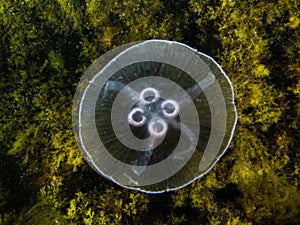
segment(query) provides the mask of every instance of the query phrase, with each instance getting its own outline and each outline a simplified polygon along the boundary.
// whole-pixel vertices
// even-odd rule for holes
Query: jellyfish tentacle
[[[186,95],[182,97],[182,99],[179,103],[180,106],[183,106],[190,103],[188,100],[187,96],[188,96],[193,100],[194,100],[199,97],[200,94],[204,92],[205,92],[206,89],[216,81],[216,79],[213,73],[209,72],[207,75],[196,84],[186,90]]]
[[[196,140],[197,139],[195,135],[190,128],[183,123],[178,123],[172,122],[173,127],[176,129],[180,129],[182,134],[182,136],[183,134],[188,141],[189,145],[184,151],[181,151],[173,156],[173,159],[184,160],[187,158],[183,156],[189,154],[189,152],[194,150],[195,147],[194,144]]]
[[[126,173],[123,173],[123,175],[127,178],[128,178],[130,184],[135,185],[137,186],[139,183],[139,182],[135,180],[130,176]]]
[[[145,151],[142,155],[142,156],[137,159],[136,162],[137,164],[137,162],[141,163],[142,161],[142,166],[135,166],[135,165],[131,167],[132,171],[137,175],[139,175],[143,172],[144,172],[150,161],[151,157],[153,153],[153,150],[148,150],[150,151]]]
[[[147,149],[137,161],[138,162],[142,162],[142,166],[136,166],[132,167],[133,172],[137,175],[140,175],[146,168],[151,159],[151,157],[153,153],[154,146],[157,146],[157,142],[160,143],[162,138],[163,140],[165,136],[168,128],[167,127],[167,123],[162,119],[158,117],[153,117],[148,124],[148,130],[150,134],[150,136]],[[154,127],[158,124],[162,126],[161,130],[156,131]]]
[[[147,150],[145,151],[144,152],[141,157],[139,157],[136,161],[136,165],[138,162],[142,164],[142,166],[132,166],[132,170],[136,175],[140,175],[141,173],[145,171],[146,167],[147,167],[149,162],[150,162],[152,154],[153,154],[153,148],[155,145],[155,140],[157,137],[156,138],[153,134],[150,139],[149,137],[149,142]]]

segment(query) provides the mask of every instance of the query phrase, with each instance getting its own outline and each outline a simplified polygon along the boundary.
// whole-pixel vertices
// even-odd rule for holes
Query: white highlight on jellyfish
[[[128,178],[130,184],[136,185],[140,184],[138,182],[131,177],[125,173],[123,173],[124,176]]]
[[[151,136],[155,137],[153,138],[160,137],[161,137],[165,135],[167,131],[168,127],[166,122],[162,119],[158,117],[153,117],[155,118],[151,119],[148,125],[148,130]]]
[[[153,88],[149,87],[144,89],[140,92],[139,99],[143,105],[149,105],[149,104],[157,102],[160,96],[160,93],[158,92],[159,91]]]
[[[177,116],[179,113],[180,108],[178,103],[175,101],[171,99],[168,99],[164,101],[161,105],[162,110],[164,115],[165,116],[170,119],[171,119]]]
[[[133,108],[128,115],[128,123],[135,127],[140,127],[144,125],[146,121],[146,117],[142,114],[144,114],[144,110],[140,108],[136,107],[138,108]]]

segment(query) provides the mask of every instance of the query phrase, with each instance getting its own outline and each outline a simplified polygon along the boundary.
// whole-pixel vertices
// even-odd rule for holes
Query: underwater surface
[[[37,0],[11,1],[1,0],[0,5],[0,186],[0,225],[17,224],[175,224],[179,225],[206,224],[300,224],[300,191],[299,187],[300,169],[300,100],[300,2],[296,0],[241,1],[227,0],[214,1],[186,0],[104,0],[100,1],[50,0],[41,1]],[[233,83],[238,116],[238,123],[229,148],[212,170],[201,178],[180,190],[159,194],[149,194],[120,187],[95,172],[88,164],[77,146],[72,127],[72,110],[73,98],[80,79],[92,62],[110,50],[127,43],[151,39],[160,39],[178,41],[210,56],[219,64]]]

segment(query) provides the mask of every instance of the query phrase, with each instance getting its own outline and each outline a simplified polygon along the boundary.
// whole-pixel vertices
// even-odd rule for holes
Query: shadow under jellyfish
[[[74,132],[79,146],[87,161],[98,173],[124,187],[151,193],[157,193],[178,189],[183,187],[206,174],[216,163],[225,152],[229,145],[233,135],[237,120],[237,113],[234,101],[233,87],[228,77],[222,69],[212,58],[181,43],[163,40],[150,40],[123,45],[110,51],[99,58],[88,68],[78,85],[73,104],[73,122]]]

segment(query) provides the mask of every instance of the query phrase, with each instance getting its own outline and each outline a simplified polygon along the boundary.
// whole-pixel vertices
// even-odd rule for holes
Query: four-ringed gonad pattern
[[[98,58],[87,70],[78,85],[73,104],[73,124],[75,136],[80,149],[88,162],[98,173],[124,187],[151,193],[158,193],[181,188],[201,177],[211,170],[228,148],[237,122],[237,113],[234,101],[233,87],[228,77],[219,65],[210,57],[181,43],[162,40],[150,40],[140,42],[130,43],[116,48]]]

